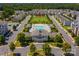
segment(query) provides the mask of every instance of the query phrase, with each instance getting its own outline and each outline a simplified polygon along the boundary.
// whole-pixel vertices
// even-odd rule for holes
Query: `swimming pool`
[[[32,24],[32,28],[28,31],[31,32],[33,32],[37,30],[38,31],[46,30],[47,32],[51,32],[50,26],[46,24]]]
[[[35,26],[36,30],[40,30],[38,31],[43,30],[44,30],[44,26]]]

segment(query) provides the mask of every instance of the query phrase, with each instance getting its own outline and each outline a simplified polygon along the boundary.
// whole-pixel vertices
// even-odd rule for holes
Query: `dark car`
[[[21,56],[21,54],[19,53],[13,53],[13,56]]]

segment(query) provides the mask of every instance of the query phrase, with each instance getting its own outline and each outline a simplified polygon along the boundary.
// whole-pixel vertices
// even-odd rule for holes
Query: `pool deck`
[[[46,24],[32,24],[32,27],[29,32],[32,32],[38,30],[38,31],[41,30],[45,30],[49,32],[51,32],[50,26]]]

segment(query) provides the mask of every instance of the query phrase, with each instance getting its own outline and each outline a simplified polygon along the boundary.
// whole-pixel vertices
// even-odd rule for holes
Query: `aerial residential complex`
[[[63,4],[63,7],[62,4],[4,4],[0,4],[1,5],[0,10],[0,56],[79,56],[79,12],[77,7],[79,7],[79,4],[75,5],[77,4],[72,4],[73,5],[75,6],[72,6],[72,9],[71,6],[67,6],[71,4],[68,4]],[[74,9],[75,8],[77,9]]]

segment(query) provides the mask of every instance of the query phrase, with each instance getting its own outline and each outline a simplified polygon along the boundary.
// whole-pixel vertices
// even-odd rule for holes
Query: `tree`
[[[9,46],[10,50],[13,52],[15,49],[15,45],[12,41]]]
[[[63,45],[63,43],[56,43],[56,46],[61,48]]]
[[[29,43],[27,41],[24,33],[19,33],[17,36],[17,41],[19,41],[21,45],[21,46],[25,46]]]
[[[52,37],[48,36],[48,42],[54,42],[54,37]]]
[[[28,45],[30,41],[30,37],[25,36],[25,34],[23,33],[19,33],[17,36],[17,41],[19,41],[22,47],[23,46],[27,46]]]
[[[58,33],[55,37],[55,42],[63,43],[63,41],[61,35],[58,35]]]
[[[34,44],[31,44],[30,47],[30,52],[32,53],[36,51],[36,48]]]
[[[3,44],[5,41],[5,39],[3,35],[0,35],[0,44]]]
[[[77,15],[74,15],[73,18],[76,19]]]
[[[13,26],[13,30],[15,31],[16,30],[16,26],[14,24]]]
[[[23,33],[19,33],[17,36],[17,40],[20,42],[24,42],[25,40],[25,34]]]
[[[79,37],[78,35],[75,39],[76,44],[79,46]]]
[[[14,14],[14,10],[13,7],[6,5],[3,7],[3,12],[2,17],[4,18],[8,18],[9,16]]]
[[[50,47],[46,42],[43,46],[43,51],[44,51],[46,55],[50,55],[51,53],[51,48]]]
[[[71,13],[67,16],[72,17]]]
[[[63,49],[66,53],[67,52],[69,51],[71,47],[68,43],[64,42],[63,45]]]
[[[79,8],[79,4],[75,4],[71,3],[72,4],[67,4],[61,3],[63,4],[59,3],[53,3],[55,4],[49,3],[45,3],[47,4],[3,4],[2,8],[0,8],[1,9],[3,9],[3,7],[12,9],[17,10],[25,10],[26,11],[34,9],[70,9],[75,10],[73,9],[78,10],[79,10],[78,6]]]

